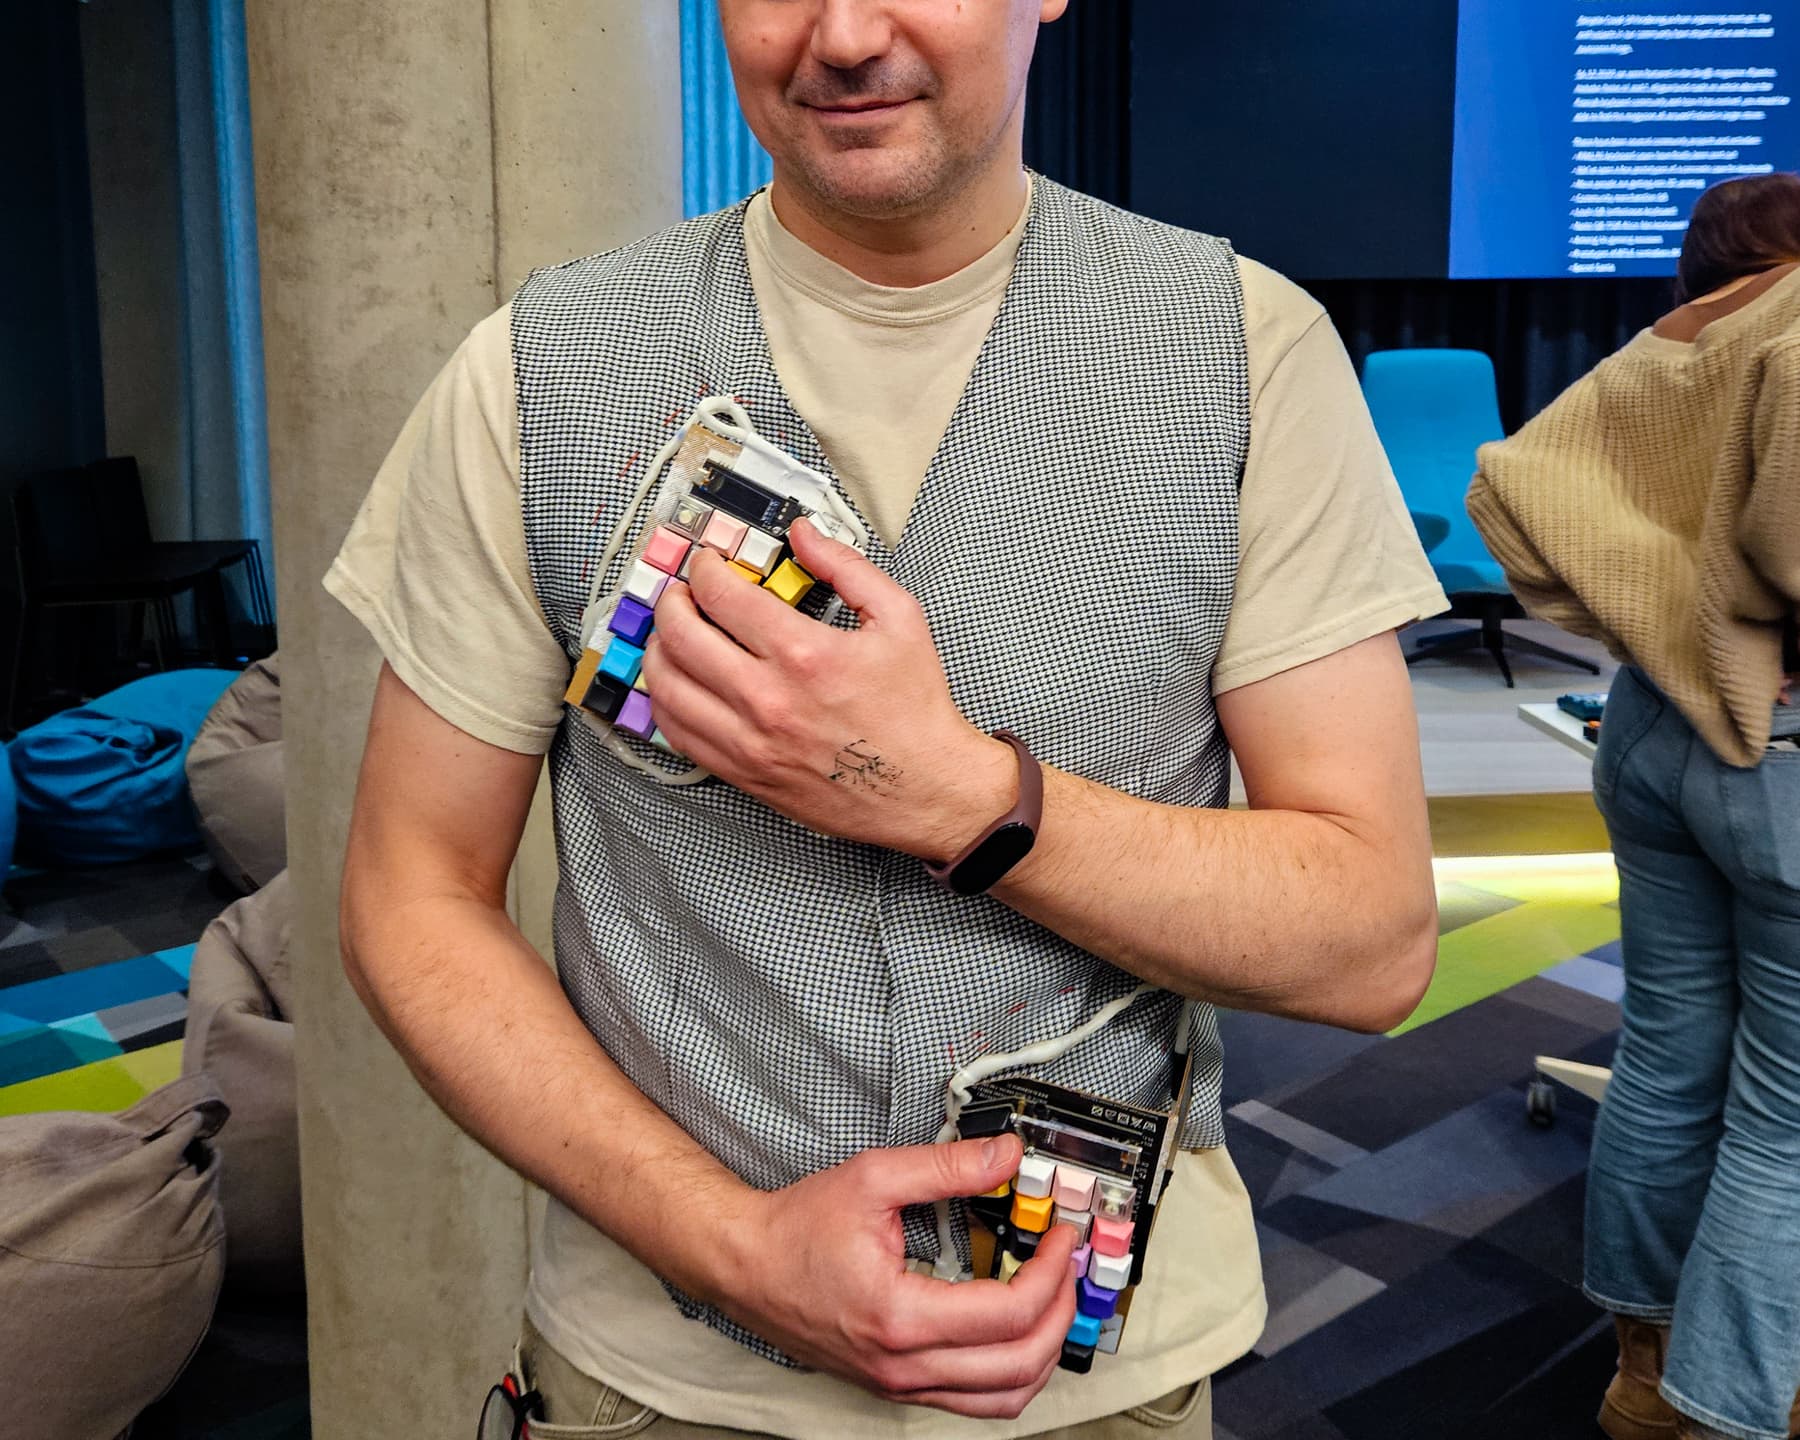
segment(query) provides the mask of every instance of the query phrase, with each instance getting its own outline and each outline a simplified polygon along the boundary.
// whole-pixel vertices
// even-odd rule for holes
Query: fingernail
[[[984,1166],[991,1167],[997,1164],[1000,1159],[1000,1148],[997,1139],[989,1139],[984,1144],[982,1150],[982,1161]]]

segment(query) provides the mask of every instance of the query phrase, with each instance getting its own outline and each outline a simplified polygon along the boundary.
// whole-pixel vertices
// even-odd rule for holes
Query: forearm
[[[719,1248],[692,1234],[694,1216],[718,1216],[752,1198],[750,1190],[635,1087],[584,1027],[549,969],[504,913],[482,899],[451,893],[425,895],[388,906],[379,881],[346,875],[344,941],[346,966],[359,995],[426,1090],[460,1126],[508,1165],[541,1186],[673,1283],[709,1299],[719,1299]]]
[[[1435,947],[1436,913],[1428,866],[1420,876],[1396,865],[1389,845],[1338,817],[1288,810],[1198,810],[1146,802],[1046,768],[1043,822],[1036,847],[993,893],[1006,904],[1075,943],[1154,984],[1213,1003],[1372,1030],[1389,1028],[1412,1009]]]

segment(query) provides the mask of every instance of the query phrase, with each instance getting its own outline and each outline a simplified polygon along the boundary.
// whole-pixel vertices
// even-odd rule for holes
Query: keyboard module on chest
[[[583,620],[583,651],[564,698],[616,731],[675,754],[655,723],[642,667],[658,604],[669,587],[687,583],[691,565],[702,550],[711,549],[729,562],[730,573],[808,615],[829,624],[842,608],[838,596],[799,565],[789,541],[793,525],[811,523],[827,536],[862,550],[867,546],[867,533],[832,490],[829,480],[754,436],[708,419],[703,410],[683,430],[639,536],[611,589],[590,604]]]

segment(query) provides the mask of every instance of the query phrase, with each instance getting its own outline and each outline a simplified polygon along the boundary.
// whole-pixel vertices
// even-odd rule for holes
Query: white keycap
[[[779,561],[782,551],[782,542],[774,536],[753,528],[749,530],[742,541],[734,558],[737,562],[746,566],[766,578],[773,570]]]
[[[1132,1258],[1129,1254],[1117,1257],[1093,1253],[1089,1259],[1088,1277],[1093,1283],[1105,1289],[1122,1290],[1129,1284],[1132,1266]]]
[[[633,562],[626,576],[623,587],[624,593],[649,607],[654,607],[669,579],[665,573],[641,560]]]
[[[1022,1159],[1014,1184],[1016,1194],[1032,1198],[1043,1198],[1051,1195],[1057,1166],[1054,1161],[1045,1156],[1029,1154]]]

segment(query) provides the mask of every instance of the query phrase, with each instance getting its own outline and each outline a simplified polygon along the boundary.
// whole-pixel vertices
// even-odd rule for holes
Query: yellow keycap
[[[1022,1263],[1018,1257],[1009,1251],[1002,1254],[998,1278],[1003,1282],[1009,1282],[1020,1268]]]
[[[1028,1197],[1015,1194],[1011,1214],[1012,1222],[1022,1230],[1043,1233],[1049,1229],[1052,1222],[1054,1203],[1052,1196]]]
[[[584,650],[565,695],[567,703],[579,706],[586,696],[603,657],[599,652],[589,649]]]
[[[762,577],[759,572],[734,560],[729,563],[730,570],[758,585],[762,584]]]
[[[985,1193],[981,1198],[1005,1198],[1012,1193],[1011,1181],[1003,1181],[997,1188]]]
[[[814,579],[792,560],[782,562],[765,583],[765,587],[790,606],[798,605],[815,584]]]

